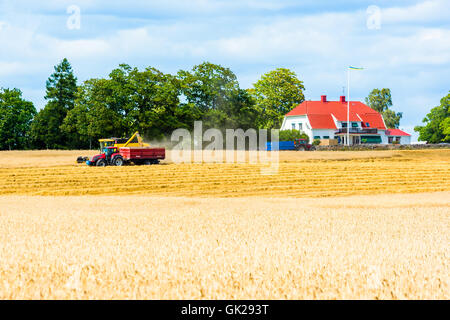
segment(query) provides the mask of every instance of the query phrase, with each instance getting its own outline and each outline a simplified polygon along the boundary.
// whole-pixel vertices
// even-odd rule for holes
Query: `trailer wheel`
[[[151,165],[152,163],[152,161],[150,160],[145,160],[143,164],[146,165]]]
[[[122,166],[124,163],[124,161],[122,157],[119,156],[115,158],[113,162],[114,165],[117,166]]]
[[[105,160],[104,159],[100,159],[96,162],[96,166],[103,167],[105,167],[107,164]]]

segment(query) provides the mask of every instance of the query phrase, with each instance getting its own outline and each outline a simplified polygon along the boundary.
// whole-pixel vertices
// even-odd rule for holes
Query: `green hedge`
[[[279,141],[293,141],[296,139],[306,139],[309,143],[309,136],[304,133],[299,131],[299,130],[292,129],[290,130],[281,130],[279,133]]]

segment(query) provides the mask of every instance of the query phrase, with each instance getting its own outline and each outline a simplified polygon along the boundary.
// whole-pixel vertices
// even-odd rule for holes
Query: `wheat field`
[[[78,197],[48,197],[0,196],[0,280],[0,299],[336,299],[449,299],[449,220],[450,192],[439,193],[389,196],[385,195],[314,199],[225,199],[98,196]]]
[[[0,299],[449,299],[450,177],[450,150],[407,151],[280,153],[279,173],[261,176],[261,165],[243,164],[173,164],[169,159],[160,166],[91,168],[73,163],[77,155],[90,155],[77,151],[37,151],[0,153],[3,161],[0,171],[3,187],[0,192]]]

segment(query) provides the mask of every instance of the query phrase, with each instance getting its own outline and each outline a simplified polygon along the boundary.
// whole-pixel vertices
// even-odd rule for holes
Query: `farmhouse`
[[[311,141],[318,139],[324,144],[346,144],[347,136],[347,130],[349,130],[349,138],[350,145],[361,144],[365,143],[370,144],[390,144],[394,143],[405,144],[410,144],[411,140],[411,135],[399,129],[388,129],[381,114],[368,106],[358,101],[351,101],[349,117],[350,123],[350,128],[347,128],[348,124],[347,119],[347,109],[348,103],[345,96],[341,96],[339,101],[328,101],[326,95],[322,95],[320,101],[305,101],[286,114],[282,125],[281,130],[285,130],[296,129],[307,134]]]

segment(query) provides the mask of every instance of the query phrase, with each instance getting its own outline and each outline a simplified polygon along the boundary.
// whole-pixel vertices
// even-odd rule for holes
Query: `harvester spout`
[[[136,132],[135,132],[131,138],[127,141],[123,147],[127,147],[135,138],[137,138],[139,146],[140,147],[149,147],[149,144],[144,143],[144,142],[138,131]]]

